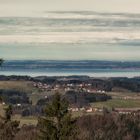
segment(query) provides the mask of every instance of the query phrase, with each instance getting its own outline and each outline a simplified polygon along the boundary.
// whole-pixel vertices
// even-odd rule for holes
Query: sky
[[[0,0],[0,58],[9,59],[39,59],[74,60],[84,59],[93,60],[105,60],[140,61],[140,15],[122,17],[125,15],[110,15],[106,17],[105,15],[65,15],[52,15],[56,18],[65,18],[65,16],[68,16],[65,21],[61,20],[52,21],[44,18],[43,20],[31,20],[31,18],[22,19],[14,18],[15,17],[45,17],[48,11],[92,11],[104,13],[104,12],[115,13],[140,13],[140,0]],[[80,19],[72,20],[70,16],[76,18],[78,17]],[[8,18],[12,16],[13,19]],[[1,18],[6,16],[7,18]],[[41,43],[45,43],[42,46]],[[84,18],[81,20],[80,18]],[[80,42],[84,41],[84,43]]]
[[[126,46],[124,47],[121,45],[116,45],[112,46],[108,44],[109,45],[102,45],[94,44],[96,45],[90,44],[81,44],[79,47],[79,44],[33,44],[10,44],[8,45],[2,45],[0,49],[0,55],[3,59],[8,60],[54,60],[99,60],[126,61],[139,61],[140,59],[140,55],[139,57],[140,51],[140,47],[136,46],[135,47],[135,48],[131,46],[127,47]]]
[[[140,0],[0,0],[0,16],[41,16],[41,14],[45,11],[61,10],[61,11],[65,10],[69,11],[70,10],[86,10],[90,11],[107,12],[123,12],[136,13],[140,13]]]

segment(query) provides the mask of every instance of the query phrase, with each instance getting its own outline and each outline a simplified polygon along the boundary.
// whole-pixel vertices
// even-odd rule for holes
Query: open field
[[[12,120],[20,121],[20,126],[27,125],[37,125],[38,119],[37,117],[31,116],[27,117],[23,117],[19,115],[14,115],[16,116],[13,116]]]
[[[107,95],[109,95],[113,98],[117,98],[121,99],[119,98],[130,97],[132,98],[137,97],[135,98],[140,99],[140,93],[133,92],[129,91],[123,92],[118,92],[115,91],[111,92],[107,92]]]
[[[12,118],[12,120],[20,121],[20,126],[28,124],[29,126],[29,124],[32,125],[36,125],[37,123],[37,117],[30,116],[28,117],[23,117],[20,115],[14,115]],[[5,112],[4,109],[5,108],[7,107],[5,105],[1,105],[0,103],[0,116],[4,117]]]
[[[100,107],[98,108],[106,107],[110,109],[113,108],[133,108],[140,107],[140,100],[129,99],[123,100],[125,99],[113,99],[109,100],[105,102],[100,102],[92,103],[91,105],[94,107]]]
[[[32,82],[28,81],[0,81],[0,89],[11,89],[20,91],[24,91],[28,93],[30,93],[37,90],[35,87],[34,88]]]
[[[4,106],[0,104],[0,116],[3,116],[4,114]]]

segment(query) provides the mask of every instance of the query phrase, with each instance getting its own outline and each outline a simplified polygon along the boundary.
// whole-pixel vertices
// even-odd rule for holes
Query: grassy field
[[[12,115],[12,120],[20,121],[20,126],[28,124],[29,125],[36,125],[38,121],[38,118],[36,117],[31,116],[27,117],[23,117],[20,115],[14,115],[13,117]],[[6,108],[6,106],[5,105],[1,105],[0,103],[0,116],[4,117],[5,112],[4,108]]]
[[[11,89],[20,91],[24,91],[28,93],[29,93],[33,92],[37,90],[37,88],[33,87],[33,86],[32,82],[28,81],[0,81],[0,89]]]
[[[5,114],[4,110],[4,106],[0,104],[0,116],[4,116],[4,112]]]
[[[113,99],[109,100],[105,102],[98,102],[90,104],[93,106],[91,107],[100,107],[98,108],[106,107],[110,109],[111,108],[131,108],[140,107],[140,100],[136,100],[130,99],[126,100],[122,99]]]
[[[127,96],[130,97],[134,98],[135,97],[139,98],[140,97],[140,93],[132,92],[108,92],[107,95],[109,95],[114,98],[123,98]]]
[[[16,115],[14,116],[13,116],[12,120],[20,121],[20,126],[27,125],[37,125],[38,119],[37,117],[31,116],[27,117],[23,117],[20,115]]]

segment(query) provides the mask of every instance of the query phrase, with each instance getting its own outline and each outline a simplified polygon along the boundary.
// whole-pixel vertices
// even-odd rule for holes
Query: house
[[[87,114],[88,113],[93,112],[93,111],[92,107],[90,107],[86,109]]]
[[[78,112],[79,110],[79,108],[77,107],[72,107],[67,110],[74,112]]]
[[[83,107],[79,109],[81,110],[79,111],[85,111],[85,107]]]

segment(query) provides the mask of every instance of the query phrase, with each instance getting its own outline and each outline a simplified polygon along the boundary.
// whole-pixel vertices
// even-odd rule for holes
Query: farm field
[[[100,108],[105,107],[109,109],[114,108],[139,108],[140,106],[140,100],[128,99],[124,100],[126,99],[113,99],[109,100],[105,102],[98,102],[90,104],[93,106],[91,107],[96,107]]]
[[[23,91],[29,93],[36,91],[37,89],[34,87],[33,86],[32,82],[28,81],[0,81],[0,89],[14,90]]]
[[[12,120],[20,121],[20,126],[27,125],[37,125],[38,119],[37,117],[31,116],[27,117],[23,117],[20,115],[14,115],[12,118]]]

